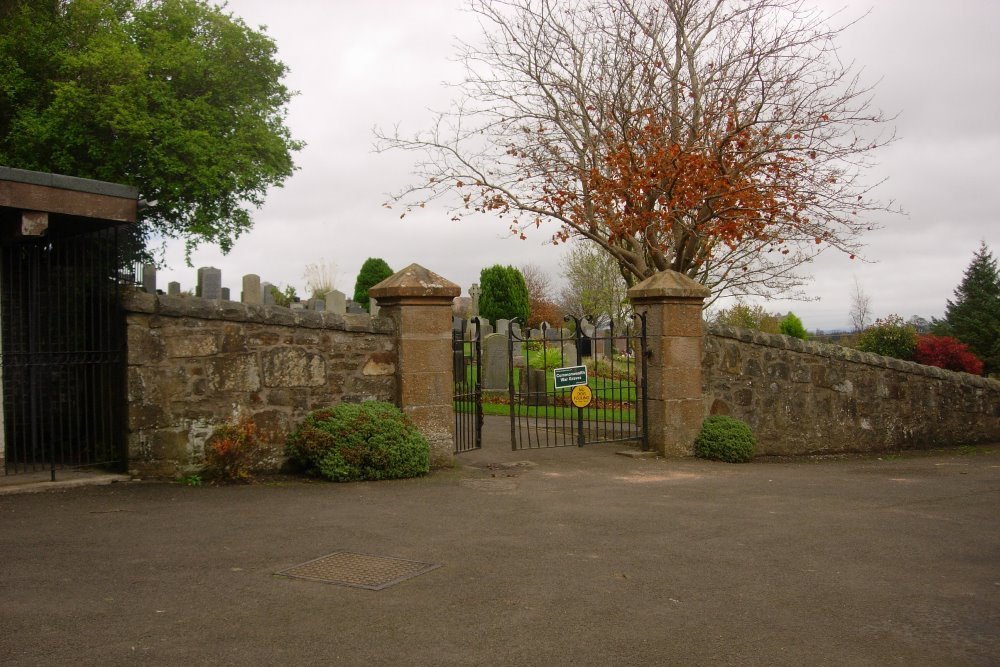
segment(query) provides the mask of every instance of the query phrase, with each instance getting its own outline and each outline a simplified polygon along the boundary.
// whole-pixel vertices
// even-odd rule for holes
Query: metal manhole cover
[[[402,581],[426,573],[442,565],[403,559],[342,551],[338,551],[330,554],[275,573],[277,575],[320,582],[374,590],[381,590]]]

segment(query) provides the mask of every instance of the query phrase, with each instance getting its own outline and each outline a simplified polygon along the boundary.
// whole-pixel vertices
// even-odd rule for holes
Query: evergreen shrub
[[[430,459],[429,443],[399,408],[389,403],[371,401],[358,404],[345,403],[311,412],[287,440],[286,451],[290,458],[306,471],[334,481],[382,480],[413,477],[425,474],[429,471]]]
[[[752,432],[747,424],[730,416],[722,415],[712,415],[705,419],[694,444],[696,456],[703,458],[733,463],[742,463],[751,461],[754,456],[755,442]]]
[[[807,339],[807,332],[801,320],[793,313],[789,312],[781,321],[779,325],[779,330],[781,334],[797,338],[803,340]]]
[[[878,318],[874,324],[860,334],[857,340],[857,349],[861,351],[904,360],[911,360],[917,343],[917,335],[915,327],[905,323],[899,315],[889,315],[883,320]]]

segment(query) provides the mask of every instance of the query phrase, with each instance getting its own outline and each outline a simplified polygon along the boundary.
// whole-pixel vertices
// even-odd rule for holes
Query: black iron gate
[[[7,241],[0,248],[0,384],[2,388],[4,473],[11,474],[47,470],[54,481],[56,469],[90,466],[122,467],[126,459],[125,432],[125,323],[119,300],[120,268],[126,265],[120,256],[119,230],[115,228],[94,229],[82,221],[51,224],[45,237]]]
[[[481,448],[483,419],[482,400],[482,389],[480,376],[481,356],[480,323],[479,318],[473,318],[470,323],[461,320],[458,326],[453,328],[452,339],[454,385],[455,442],[455,454]]]
[[[573,331],[552,328],[543,323],[542,328],[526,330],[513,323],[508,332],[508,365],[511,441],[513,450],[569,446],[618,441],[633,441],[644,450],[648,449],[646,421],[646,354],[645,315],[640,313],[623,326],[612,323],[603,328],[583,327],[586,320],[566,318],[575,324]],[[586,390],[574,387],[556,388],[555,370],[572,375],[571,369],[586,369],[587,381]]]

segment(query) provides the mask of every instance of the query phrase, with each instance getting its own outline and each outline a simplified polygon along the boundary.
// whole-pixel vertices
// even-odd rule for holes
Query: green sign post
[[[554,379],[554,389],[560,389],[569,388],[580,385],[584,385],[588,384],[587,367],[581,366],[568,367],[553,369]]]

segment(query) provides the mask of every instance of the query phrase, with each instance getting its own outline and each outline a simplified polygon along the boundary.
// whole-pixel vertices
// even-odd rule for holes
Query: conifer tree
[[[360,270],[356,281],[353,298],[354,301],[368,310],[370,301],[368,294],[369,289],[383,280],[393,275],[394,272],[388,264],[381,258],[368,258],[363,264]]]
[[[1000,372],[1000,276],[996,261],[984,240],[966,270],[962,281],[954,292],[955,300],[948,300],[943,323],[935,322],[936,325],[945,324],[943,328],[960,341],[966,344],[984,363],[984,374]]]
[[[527,322],[530,312],[528,292],[525,281],[520,271],[512,266],[495,265],[481,270],[480,280],[481,294],[479,306],[480,317],[493,323],[498,319],[519,319],[523,322]]]

